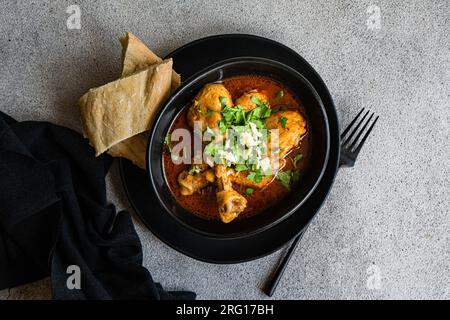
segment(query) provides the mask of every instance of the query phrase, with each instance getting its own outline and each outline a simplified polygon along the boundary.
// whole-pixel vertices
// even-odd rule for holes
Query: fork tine
[[[367,121],[366,121],[361,129],[358,134],[353,141],[353,142],[348,148],[349,150],[353,150],[353,149],[357,143],[359,139],[364,132],[367,128],[370,122],[374,115],[374,113],[372,113]]]
[[[344,146],[350,142],[358,130],[362,123],[363,123],[367,116],[370,112],[370,110],[367,110],[367,111],[364,115],[362,119],[360,120],[356,126],[352,131],[348,137],[342,142],[342,146]]]
[[[341,135],[341,140],[342,140],[353,125],[357,120],[364,110],[364,108],[362,108],[357,115],[352,121],[346,128]]]
[[[360,143],[356,148],[354,152],[357,154],[358,154],[362,147],[369,135],[371,131],[375,125],[379,117],[380,116],[377,116],[362,139]]]

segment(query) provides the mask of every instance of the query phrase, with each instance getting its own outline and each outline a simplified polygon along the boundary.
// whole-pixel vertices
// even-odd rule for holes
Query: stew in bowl
[[[314,190],[321,177],[328,155],[329,140],[328,125],[322,103],[314,89],[301,74],[278,62],[260,58],[235,58],[211,67],[190,78],[170,97],[161,110],[152,130],[148,147],[148,160],[149,176],[158,198],[167,211],[187,227],[212,236],[236,237],[263,230],[280,221],[299,207]]]

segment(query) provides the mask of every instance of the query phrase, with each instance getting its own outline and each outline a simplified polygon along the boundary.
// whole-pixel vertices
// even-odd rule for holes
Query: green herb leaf
[[[209,109],[206,109],[208,110],[204,112],[201,108],[201,106],[198,106],[198,109],[197,109],[200,115],[201,114],[207,116],[209,116],[214,112],[216,111]]]
[[[245,123],[245,112],[244,110],[240,110],[236,112],[235,117],[235,124],[238,125],[244,125]]]
[[[293,158],[289,157],[291,160],[294,166],[296,167],[298,161],[303,159],[303,155],[300,153],[298,154]]]
[[[220,134],[222,134],[222,135],[226,133],[227,129],[227,126],[223,120],[220,120],[218,123]]]
[[[251,119],[257,119],[261,118],[262,107],[257,107],[253,109],[251,115]]]
[[[168,134],[166,134],[164,141],[164,142],[167,146],[170,152],[172,152],[172,149],[171,136],[169,132]]]
[[[251,180],[255,182],[256,183],[260,183],[262,180],[262,174],[260,170],[256,170],[256,171],[249,172],[251,173],[247,176],[248,181],[249,180]]]
[[[214,141],[211,142],[205,146],[204,151],[205,154],[208,155],[215,156],[215,155],[217,151],[221,146],[222,145],[218,144]]]
[[[219,98],[220,103],[222,107],[223,108],[227,107],[227,98],[222,96],[221,96]]]
[[[291,186],[290,187],[291,179],[291,172],[290,170],[284,171],[280,170],[277,174],[277,178],[280,182],[286,189],[290,190]]]
[[[235,110],[232,109],[234,108],[230,108],[226,106],[225,106],[221,112],[225,121],[226,122],[231,123],[233,119],[235,116]]]
[[[286,126],[288,119],[285,117],[280,117],[278,121],[285,130]]]
[[[264,105],[263,104],[263,102],[261,100],[254,96],[251,96],[250,98],[252,102],[253,102],[258,106]]]
[[[285,91],[281,90],[277,92],[276,97],[278,99],[282,99],[284,96],[284,92]]]
[[[253,111],[247,112],[240,106],[238,105],[234,107],[225,107],[221,112],[223,116],[223,119],[227,127],[236,126],[241,126],[247,124],[250,118]]]
[[[265,107],[264,110],[264,111],[261,116],[263,118],[268,118],[271,114],[271,109],[269,107]]]
[[[245,193],[248,195],[252,195],[252,194],[254,190],[255,189],[250,188],[246,188]]]
[[[265,128],[265,124],[262,120],[258,119],[252,119],[251,122],[253,122],[256,126],[259,130],[260,128],[260,130]]]
[[[251,115],[251,119],[264,119],[269,117],[271,113],[271,109],[264,105],[263,105],[253,109]]]
[[[235,169],[238,172],[248,170],[248,168],[246,164],[236,164]]]
[[[251,174],[250,172],[246,178],[249,180],[253,180],[255,178],[256,174],[255,172],[251,172]]]
[[[191,166],[191,167],[188,172],[191,175],[195,175],[195,174],[200,172],[200,168],[199,168],[195,165]]]

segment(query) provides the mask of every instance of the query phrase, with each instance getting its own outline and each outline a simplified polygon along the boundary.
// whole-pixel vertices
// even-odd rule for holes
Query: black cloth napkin
[[[195,294],[191,292],[165,292],[159,284],[154,283],[147,269],[142,266],[142,248],[129,213],[124,211],[116,214],[114,206],[107,203],[106,197],[105,176],[112,160],[109,156],[94,157],[94,151],[80,134],[72,130],[45,122],[18,122],[0,111],[0,289],[21,285],[50,275],[53,299],[195,299]],[[79,267],[81,278],[81,288],[69,289],[67,285],[68,278],[74,274],[74,269],[67,269],[72,265]]]

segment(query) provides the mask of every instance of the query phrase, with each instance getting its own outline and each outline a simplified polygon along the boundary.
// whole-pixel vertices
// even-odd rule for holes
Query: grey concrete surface
[[[129,1],[2,1],[0,6],[0,109],[20,120],[46,120],[80,130],[77,100],[87,89],[118,78],[120,68],[120,48],[117,38],[126,31],[134,32],[159,54],[163,55],[185,43],[209,35],[224,33],[249,33],[268,37],[290,46],[308,60],[324,78],[334,98],[342,124],[348,123],[361,107],[368,107],[382,116],[354,168],[339,172],[334,187],[322,209],[312,224],[295,254],[275,295],[274,299],[450,299],[450,214],[450,131],[450,1],[436,1],[316,1]],[[252,262],[235,265],[213,265],[196,261],[169,248],[134,219],[144,248],[145,263],[155,279],[168,289],[188,289],[196,291],[200,299],[265,298],[260,289],[268,273],[273,270],[282,252]],[[0,292],[0,299],[45,299],[51,296],[47,278],[35,283]],[[108,176],[108,197],[119,208],[129,208],[118,177],[117,165]],[[81,10],[81,30],[68,30],[66,7],[77,3]],[[370,5],[378,5],[381,16],[381,29],[368,28],[367,21],[370,15],[367,10]]]

